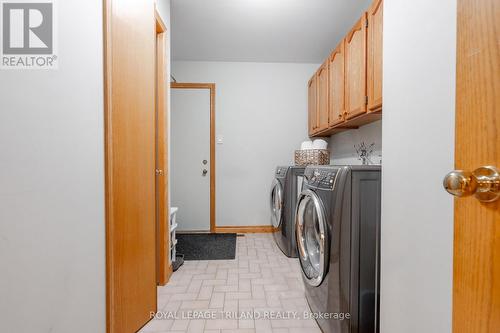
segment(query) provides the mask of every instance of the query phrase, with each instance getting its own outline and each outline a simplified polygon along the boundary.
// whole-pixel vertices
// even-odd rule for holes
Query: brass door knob
[[[485,166],[477,169],[472,172],[457,170],[451,172],[446,175],[443,182],[443,185],[446,191],[451,194],[458,197],[464,197],[474,195],[480,202],[492,202],[498,200],[500,197],[500,174],[497,168],[492,166]]]

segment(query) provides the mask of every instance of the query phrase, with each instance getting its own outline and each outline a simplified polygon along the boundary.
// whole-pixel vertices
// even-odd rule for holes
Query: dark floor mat
[[[176,237],[178,241],[176,246],[177,252],[184,255],[184,260],[216,260],[235,259],[236,241],[236,234],[232,233],[222,234],[181,234],[177,233]]]

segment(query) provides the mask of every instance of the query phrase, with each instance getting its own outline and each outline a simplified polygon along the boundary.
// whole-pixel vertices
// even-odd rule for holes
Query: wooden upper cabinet
[[[318,102],[317,110],[318,114],[318,126],[317,131],[319,132],[327,129],[329,124],[328,99],[329,81],[328,60],[318,69],[317,76]]]
[[[330,135],[351,128],[355,128],[381,119],[382,101],[382,62],[383,18],[383,0],[373,0],[368,11],[363,14],[345,37],[316,72],[309,82],[309,136],[316,136]]]
[[[383,29],[383,0],[375,0],[368,11],[368,55],[367,78],[368,102],[368,112],[380,111],[382,108],[382,51]]]
[[[312,136],[317,130],[318,126],[317,99],[317,77],[315,73],[308,83],[308,111],[309,131],[309,135]]]
[[[345,72],[344,62],[345,58],[344,45],[344,41],[341,41],[340,43],[330,56],[329,60],[329,127],[334,126],[344,121],[345,103],[345,91],[344,86],[345,82],[344,78]]]
[[[367,48],[367,16],[365,12],[345,38],[345,73],[346,119],[350,119],[366,112],[367,97],[366,86],[366,70]]]

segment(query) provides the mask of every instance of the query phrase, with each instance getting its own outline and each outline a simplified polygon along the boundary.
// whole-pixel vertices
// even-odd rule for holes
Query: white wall
[[[35,332],[72,333],[105,332],[105,259],[103,89],[102,1],[58,1],[59,37],[59,69],[55,71],[37,70],[0,71],[0,248],[0,331],[22,333]]]
[[[451,331],[453,216],[452,198],[442,189],[442,180],[445,174],[453,169],[454,132],[456,0],[437,1],[433,0],[412,1],[384,0],[384,48],[383,89],[384,110],[382,130],[383,148],[381,300],[381,332],[388,333],[444,333]]]
[[[269,190],[276,166],[293,164],[293,152],[307,136],[307,81],[317,68],[317,64],[244,63],[211,62],[173,62],[172,72],[178,82],[216,82],[216,134],[224,136],[224,143],[216,146],[216,164],[217,226],[251,225],[270,225],[269,202]]]
[[[363,141],[368,147],[371,143],[375,143],[372,154],[370,159],[373,164],[380,164],[382,157],[382,121],[378,121],[373,123],[362,126],[357,129],[354,129],[332,135],[329,140],[329,147],[331,154],[330,159],[330,163],[339,165],[348,164],[353,164],[357,165],[363,163],[359,159],[355,149],[353,145],[358,145]]]

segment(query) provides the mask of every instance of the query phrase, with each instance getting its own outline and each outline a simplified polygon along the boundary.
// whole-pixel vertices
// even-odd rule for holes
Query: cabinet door
[[[342,41],[332,53],[329,59],[329,127],[334,126],[344,121],[345,103],[345,91],[344,86],[345,82],[344,77],[345,72],[344,63],[344,41]]]
[[[383,0],[375,0],[370,8],[368,12],[368,54],[367,77],[368,101],[368,112],[380,111],[382,108],[382,51],[383,29]]]
[[[318,112],[318,127],[317,131],[319,132],[327,129],[329,121],[328,102],[328,93],[329,87],[328,80],[329,82],[328,63],[328,59],[319,69],[317,73],[318,87],[318,104],[317,108]]]
[[[366,31],[367,17],[365,13],[348,34],[345,40],[346,70],[345,80],[346,78],[346,117],[347,119],[355,117],[366,112],[367,97],[366,92],[366,60],[367,56],[366,52],[367,36]]]
[[[318,125],[317,108],[317,84],[316,73],[310,80],[308,84],[308,109],[309,131],[309,135],[312,136],[317,130]]]

